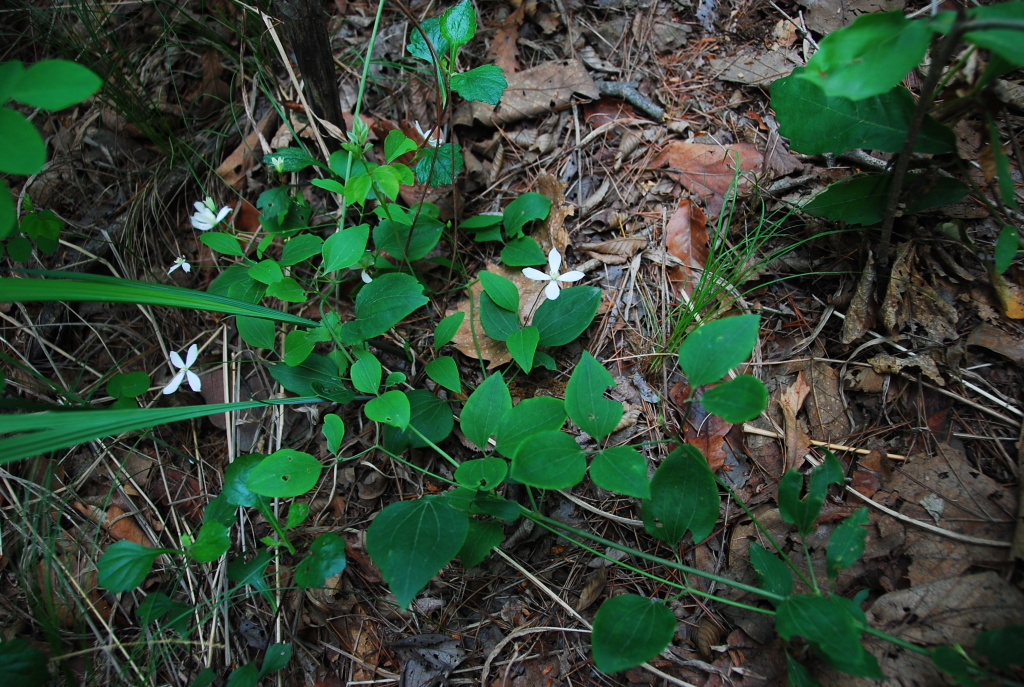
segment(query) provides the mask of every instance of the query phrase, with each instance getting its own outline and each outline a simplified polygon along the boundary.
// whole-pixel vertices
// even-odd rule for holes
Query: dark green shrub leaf
[[[44,685],[49,683],[52,677],[48,668],[48,658],[46,654],[31,646],[25,638],[15,638],[8,641],[0,641],[0,668],[5,680],[10,681],[12,685]]]
[[[460,328],[465,317],[465,312],[460,311],[446,317],[439,322],[435,330],[434,337],[434,347],[436,351],[450,342],[454,337]]]
[[[518,450],[512,460],[510,473],[512,478],[524,484],[544,489],[568,489],[580,483],[584,478],[587,466],[585,455],[570,434],[559,431],[542,431],[533,434],[521,443]]]
[[[756,542],[751,542],[749,549],[749,556],[751,564],[757,576],[760,588],[779,595],[786,598],[791,594],[793,586],[793,574],[787,565],[778,557],[767,550]]]
[[[345,429],[344,421],[337,414],[326,414],[323,418],[322,432],[327,442],[328,450],[332,453],[337,454],[343,440],[344,439]]]
[[[491,457],[487,458],[469,460],[459,465],[454,474],[455,480],[461,485],[474,490],[491,491],[503,482],[508,472],[508,465],[504,459]]]
[[[547,396],[537,396],[537,397],[525,399],[513,408],[504,413],[499,422],[496,434],[496,447],[498,452],[510,459],[515,455],[523,441],[538,432],[559,430],[562,426],[567,416],[563,400]]]
[[[240,336],[248,345],[258,348],[272,350],[276,349],[276,329],[273,321],[245,316],[238,316],[235,321]]]
[[[384,143],[385,159],[387,163],[391,163],[399,157],[409,152],[416,150],[417,144],[405,135],[401,130],[396,128],[387,133]]]
[[[35,128],[21,113],[6,107],[0,107],[0,131],[3,131],[3,141],[0,147],[0,173],[31,175],[39,171],[46,162],[46,147],[42,138]]]
[[[596,666],[604,673],[613,673],[637,666],[653,658],[666,648],[674,635],[676,627],[676,618],[672,611],[659,601],[632,594],[622,594],[606,600],[595,615],[592,634],[592,652]]]
[[[1016,256],[1019,246],[1019,238],[1017,228],[1011,225],[1004,225],[1001,230],[996,243],[995,250],[995,262],[994,266],[997,273],[1002,274],[1009,268]]]
[[[279,281],[269,285],[266,292],[266,296],[273,297],[287,302],[300,303],[305,303],[307,294],[293,277],[284,277]]]
[[[463,567],[467,569],[472,568],[480,564],[488,554],[492,550],[502,542],[504,535],[502,526],[497,522],[490,520],[483,520],[471,519],[469,523],[468,533],[462,547],[458,552],[458,556]]]
[[[577,286],[562,289],[558,298],[554,300],[546,300],[538,307],[531,324],[537,327],[540,333],[539,346],[560,346],[568,344],[578,338],[594,320],[601,298],[601,289],[591,286]]]
[[[29,66],[13,88],[12,97],[17,100],[30,106],[52,111],[61,110],[84,100],[99,90],[102,83],[101,78],[84,66],[66,60],[53,59],[41,61]]]
[[[364,412],[369,419],[404,430],[409,424],[411,413],[409,400],[406,394],[398,390],[392,390],[385,393],[379,397],[369,400],[364,407]]]
[[[533,368],[533,363],[540,336],[537,327],[530,325],[509,333],[506,340],[506,345],[514,360],[528,374]]]
[[[222,232],[210,231],[200,235],[199,239],[201,242],[215,251],[222,254],[243,257],[245,254],[238,239],[231,235]]]
[[[478,275],[485,292],[498,307],[514,312],[519,312],[520,296],[518,288],[511,280],[488,271],[481,271]]]
[[[867,533],[864,527],[868,522],[868,513],[866,507],[862,507],[851,516],[847,518],[834,530],[829,539],[826,558],[827,572],[830,579],[834,579],[840,571],[851,566],[863,555]]]
[[[310,234],[299,234],[289,239],[285,245],[282,254],[280,262],[281,266],[289,266],[297,264],[315,255],[322,253],[324,241],[318,236]]]
[[[434,148],[428,147],[420,152],[415,168],[416,179],[419,183],[434,186],[452,184],[462,169],[464,164],[461,148],[458,144],[446,143]]]
[[[793,150],[806,154],[840,153],[856,149],[871,149],[893,152],[901,151],[917,103],[906,88],[898,86],[883,94],[857,101],[828,96],[816,85],[801,76],[806,68],[796,68],[790,76],[777,80],[771,87],[771,106],[776,111],[781,134],[789,138]],[[955,136],[951,130],[929,117],[925,121],[915,144],[915,153],[942,154],[955,151]]]
[[[223,555],[230,549],[231,543],[229,532],[229,527],[219,522],[211,521],[203,524],[198,535],[193,543],[187,549],[194,560],[201,563],[205,563],[215,561]]]
[[[408,399],[410,408],[409,428],[403,431],[389,425],[384,427],[383,434],[385,447],[392,452],[400,452],[410,447],[420,448],[428,446],[424,438],[436,444],[448,437],[454,427],[454,418],[450,405],[426,389],[416,389],[405,393]],[[417,430],[419,434],[412,430]]]
[[[106,390],[107,394],[115,398],[134,398],[148,391],[151,384],[151,380],[148,374],[142,371],[136,371],[130,373],[116,374],[111,377],[106,386]]]
[[[604,398],[604,391],[610,386],[616,386],[612,376],[589,352],[584,351],[572,374],[565,390],[565,408],[570,418],[583,430],[599,441],[612,432],[620,421],[624,411],[621,403]]]
[[[480,296],[480,320],[486,334],[491,338],[497,341],[506,341],[510,334],[521,329],[518,312],[499,307],[485,291]]]
[[[428,496],[412,501],[396,502],[384,508],[373,520],[366,532],[366,549],[394,594],[400,607],[406,609],[417,593],[461,550],[468,531],[469,515],[451,507],[445,498]]]
[[[16,215],[15,204],[7,184],[4,180],[0,179],[0,239],[4,239],[10,236],[16,228]]]
[[[345,540],[333,532],[325,532],[317,537],[310,546],[309,551],[296,567],[295,572],[295,584],[301,588],[309,588],[322,587],[327,578],[342,572],[346,568]]]
[[[246,487],[251,491],[262,496],[283,498],[302,495],[312,489],[319,479],[322,469],[321,464],[310,454],[290,449],[281,449],[269,455],[253,468],[246,479]]]
[[[786,652],[786,658],[789,687],[823,687],[811,675],[807,670]]]
[[[510,239],[522,236],[524,227],[531,222],[546,219],[550,211],[551,205],[551,200],[542,194],[534,192],[529,192],[521,195],[506,206],[503,215],[503,223],[506,235]],[[541,250],[541,264],[547,261]]]
[[[799,595],[789,598],[778,605],[776,616],[776,628],[782,638],[788,640],[795,636],[801,636],[823,653],[832,665],[850,674],[879,679],[883,676],[873,655],[866,651],[860,642],[860,632],[858,620],[863,621],[863,614],[858,618],[848,600],[837,597],[826,598],[818,595]]]
[[[360,290],[355,303],[356,320],[344,324],[342,328],[342,338],[347,343],[357,343],[383,334],[429,300],[422,294],[423,286],[411,275],[400,273],[390,273],[379,276]]]
[[[516,267],[532,266],[546,264],[547,258],[537,241],[531,237],[523,236],[510,240],[501,252],[501,262],[507,266]]]
[[[246,485],[250,474],[255,467],[266,458],[266,454],[254,453],[238,457],[227,466],[225,470],[222,494],[231,505],[245,507],[255,507],[259,501],[261,497]]]
[[[1014,624],[995,630],[982,632],[978,636],[976,642],[976,648],[979,653],[986,658],[991,666],[998,669],[1008,669],[1012,666],[1024,666],[1024,625]]]
[[[990,50],[1009,63],[1014,66],[1024,65],[1024,57],[1020,48],[1020,31],[1008,28],[1004,29],[991,28],[981,31],[975,31],[964,34],[963,40],[983,48]],[[1007,20],[1019,22],[1024,21],[1024,4],[1017,2],[1006,2],[989,6],[973,7],[966,13],[970,20]]]
[[[285,348],[284,363],[290,367],[294,367],[304,362],[313,351],[315,344],[310,338],[305,330],[292,330],[285,338]]]
[[[423,33],[417,30],[412,30],[407,49],[410,54],[429,63],[434,63],[434,58],[428,45],[427,40],[439,56],[444,56],[450,49],[448,41],[442,33],[439,18],[431,17],[420,22]],[[423,38],[426,33],[426,39]]]
[[[458,93],[467,101],[479,101],[494,105],[498,104],[507,85],[507,81],[501,67],[493,64],[486,64],[467,71],[453,75],[450,82],[452,89]]]
[[[269,367],[271,376],[287,390],[300,396],[318,396],[324,398],[314,385],[319,385],[320,390],[331,388],[340,389],[340,383],[337,366],[330,358],[317,354],[311,354],[298,366],[290,367],[285,364],[280,364]],[[340,403],[346,403],[352,400],[354,392],[346,388],[343,393],[347,396],[347,400],[330,399]]]
[[[427,363],[425,367],[425,371],[429,378],[441,386],[456,393],[461,393],[462,388],[456,361],[450,356],[441,356]]]
[[[835,221],[844,221],[848,223],[869,226],[880,223],[884,217],[891,176],[886,174],[880,175],[870,174],[853,177],[849,180],[833,183],[803,207],[806,212]],[[907,199],[903,211],[906,215],[956,202],[965,197],[970,190],[956,179],[945,177],[927,178],[919,174],[909,174],[905,182]]]
[[[804,479],[802,475],[794,469],[787,471],[778,487],[778,503],[781,516],[788,523],[795,524],[802,535],[806,536],[812,531],[826,496],[828,485],[843,483],[843,468],[831,451],[826,451],[826,458],[824,463],[811,470],[808,491],[804,498],[800,496]]]
[[[159,592],[152,592],[140,603],[136,610],[136,616],[143,625],[148,625],[168,616],[165,624],[183,636],[187,635],[190,621],[193,611],[193,607],[184,603],[173,600],[166,595]]]
[[[282,172],[297,172],[314,165],[324,167],[324,165],[314,158],[301,148],[290,147],[279,149],[272,153],[265,155],[263,159],[263,164],[273,168],[280,164]]]
[[[123,540],[113,544],[106,550],[97,563],[98,573],[98,584],[115,594],[133,589],[139,586],[148,575],[156,558],[166,553],[172,553],[173,549],[161,549],[146,547],[127,540]]]
[[[274,284],[280,281],[285,277],[279,264],[274,260],[270,259],[266,259],[249,268],[248,273],[250,277],[256,281],[266,285]]]
[[[247,562],[241,556],[229,562],[227,572],[229,580],[243,585],[250,586],[259,593],[273,605],[273,599],[266,580],[266,569],[273,558],[273,554],[267,549],[260,549],[254,557]]]
[[[383,219],[374,230],[373,235],[377,249],[385,251],[398,260],[419,260],[425,257],[437,244],[440,239],[444,226],[441,222],[431,217],[421,216],[413,226],[400,222]]]
[[[466,401],[460,417],[461,428],[466,437],[482,450],[488,451],[488,439],[497,432],[502,419],[506,412],[512,408],[511,396],[501,374],[494,373],[478,386]]]
[[[650,499],[650,482],[647,476],[647,460],[632,446],[612,446],[597,453],[590,464],[590,476],[594,483],[601,488],[621,494],[643,499]]]
[[[278,643],[268,647],[261,667],[258,676],[258,680],[274,672],[279,671],[286,666],[292,655],[292,650],[290,644],[284,643]]]
[[[679,363],[691,386],[696,387],[719,381],[728,371],[737,366],[749,357],[756,344],[760,319],[758,315],[743,315],[724,318],[702,324],[684,339],[679,349]]]
[[[329,236],[322,246],[323,270],[329,272],[350,267],[357,264],[365,253],[369,235],[369,224],[363,224],[350,228],[341,230]]]
[[[453,48],[458,48],[471,40],[476,32],[476,14],[471,0],[461,0],[463,1],[445,11],[440,20],[440,32]]]
[[[756,417],[767,407],[768,393],[764,383],[750,375],[739,375],[734,379],[706,390],[701,398],[701,403],[707,411],[720,417],[727,422],[737,424],[751,420]]]
[[[720,500],[714,478],[703,455],[693,445],[683,445],[671,453],[657,469],[650,483],[650,498],[643,500],[642,511],[645,529],[655,537],[673,546],[679,543],[688,529],[691,533],[694,543],[700,542],[711,533],[718,518]]]
[[[358,391],[368,394],[376,394],[379,389],[382,378],[382,367],[376,356],[367,350],[357,350],[352,352],[356,360],[350,368],[350,375],[353,387]]]

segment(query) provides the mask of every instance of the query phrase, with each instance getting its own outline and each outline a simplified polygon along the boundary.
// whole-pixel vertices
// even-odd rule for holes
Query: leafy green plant
[[[911,172],[912,155],[948,156],[957,154],[956,138],[949,122],[936,119],[935,99],[964,62],[955,60],[955,50],[962,41],[991,55],[977,79],[943,109],[947,112],[974,109],[983,115],[997,183],[991,208],[997,216],[1006,217],[1003,208],[1019,209],[1007,156],[993,118],[992,99],[986,97],[1000,76],[1024,63],[1019,48],[1019,32],[1024,30],[1024,2],[1010,2],[955,12],[941,12],[929,18],[908,19],[899,11],[863,15],[848,26],[827,35],[809,63],[771,86],[771,102],[780,123],[780,133],[790,138],[792,149],[809,154],[840,153],[863,148],[898,154],[891,170],[861,174],[834,183],[803,206],[806,212],[850,224],[883,225],[879,254],[885,262],[894,221],[899,213],[909,214],[959,201],[972,191],[968,184],[933,164]],[[1004,272],[1018,250],[1017,228],[1007,219],[996,246],[995,269]],[[930,65],[917,101],[900,81],[921,63],[932,45]]]

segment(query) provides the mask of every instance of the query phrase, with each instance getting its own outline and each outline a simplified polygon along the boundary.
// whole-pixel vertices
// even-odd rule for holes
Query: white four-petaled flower
[[[191,223],[193,227],[201,231],[206,231],[212,229],[225,219],[232,210],[232,208],[228,206],[221,207],[218,211],[212,198],[208,196],[203,202],[198,201],[194,203],[196,211],[191,217]]]
[[[184,362],[178,352],[171,351],[170,356],[171,363],[179,370],[161,392],[166,395],[173,393],[178,389],[183,380],[187,378],[190,388],[195,392],[201,391],[201,381],[198,375],[189,369],[196,362],[198,355],[198,348],[196,344],[192,344],[188,350]]]
[[[274,168],[279,174],[284,172],[284,166],[285,162],[284,157],[280,156],[275,156],[271,158],[271,163]]]
[[[174,262],[167,272],[168,276],[170,274],[179,268],[181,268],[184,272],[189,273],[191,269],[190,263],[186,260],[185,256],[181,256],[176,258]]]
[[[550,300],[558,298],[560,291],[560,284],[574,282],[584,278],[585,274],[580,271],[571,271],[564,274],[559,273],[562,261],[562,257],[556,249],[552,248],[548,257],[549,272],[546,274],[536,269],[529,267],[523,269],[523,275],[532,280],[549,282],[544,289],[545,296]]]

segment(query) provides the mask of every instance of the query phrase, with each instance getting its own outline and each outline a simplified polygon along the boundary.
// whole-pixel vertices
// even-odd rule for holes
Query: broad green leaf
[[[49,683],[52,677],[48,668],[49,657],[38,649],[30,645],[27,639],[17,637],[6,641],[0,641],[0,669],[6,681],[13,685],[31,685],[40,686]]]
[[[535,239],[524,235],[509,241],[501,251],[501,263],[511,267],[520,267],[542,265],[546,264],[547,258]]]
[[[375,184],[374,187],[379,199],[381,193],[393,202],[396,199],[403,183],[411,184],[414,180],[407,167],[397,164],[395,165],[383,165],[376,168],[372,171],[371,176]]]
[[[1024,55],[1022,55],[1020,39],[1021,31],[1010,28],[990,28],[982,31],[972,31],[964,34],[963,40],[991,51],[1014,66],[1024,65]],[[968,19],[985,21],[1006,20],[1018,22],[1024,21],[1024,2],[1005,2],[986,6],[972,7],[967,13]]]
[[[84,100],[95,93],[102,84],[101,78],[84,66],[66,60],[52,59],[38,62],[28,67],[14,87],[11,97],[30,106],[52,111],[61,110]]]
[[[388,505],[374,518],[366,532],[366,548],[372,560],[376,564],[395,596],[400,608],[407,608],[416,595],[461,549],[468,531],[469,515],[451,507],[445,498],[427,496],[413,501],[401,501]]]
[[[275,167],[274,158],[279,159],[282,165],[282,170],[286,172],[297,172],[314,165],[324,167],[324,165],[314,158],[301,148],[290,147],[279,149],[264,156],[263,160],[263,164],[269,167]]]
[[[201,563],[216,561],[230,549],[231,541],[229,534],[229,528],[222,523],[213,521],[204,523],[201,528],[199,534],[191,545],[187,549],[194,560]]]
[[[270,259],[266,259],[249,268],[248,273],[251,278],[261,283],[268,285],[274,284],[280,281],[285,277],[279,264],[274,260]]]
[[[88,301],[130,303],[176,307],[194,310],[246,316],[274,321],[316,327],[318,322],[236,299],[169,285],[141,282],[97,275],[76,274],[74,279],[66,279],[66,273],[51,271],[39,271],[32,274],[53,278],[42,279],[0,278],[0,302],[63,301]]]
[[[282,254],[280,262],[281,266],[289,266],[297,264],[315,255],[322,253],[324,241],[318,236],[310,234],[299,234],[289,239],[285,245]]]
[[[585,475],[587,466],[584,454],[572,436],[564,432],[553,430],[537,432],[522,442],[512,460],[510,474],[512,478],[524,484],[544,489],[566,489],[574,487],[582,481]]]
[[[323,245],[322,252],[324,261],[323,268],[325,272],[329,272],[350,267],[357,264],[365,253],[369,235],[369,224],[362,224],[355,227],[340,230],[327,238]]]
[[[110,378],[106,386],[106,390],[107,394],[115,398],[121,397],[134,398],[148,391],[151,384],[151,380],[148,374],[142,371],[130,372],[132,373],[116,374]]]
[[[767,407],[768,393],[764,383],[752,376],[744,374],[738,376],[734,379],[706,390],[701,398],[701,403],[707,411],[720,417],[727,422],[737,424],[754,419]]]
[[[532,370],[535,355],[540,336],[537,327],[530,325],[512,332],[508,336],[505,342],[512,357],[523,370],[528,373]]]
[[[590,477],[597,486],[613,492],[642,499],[651,498],[650,483],[647,476],[647,460],[632,446],[613,446],[597,452],[590,465]]]
[[[684,339],[679,349],[679,363],[692,388],[719,381],[728,371],[740,364],[750,356],[756,344],[760,319],[758,315],[741,315],[707,322],[699,326]]]
[[[417,144],[411,139],[406,136],[401,130],[396,128],[391,130],[387,135],[384,142],[385,159],[387,163],[391,163],[400,156],[417,149]]]
[[[508,463],[503,459],[491,457],[487,458],[469,460],[459,465],[454,474],[455,480],[461,485],[475,490],[488,491],[492,490],[503,482],[508,472]]]
[[[826,598],[818,595],[796,595],[780,603],[776,613],[776,628],[782,638],[788,640],[795,636],[801,636],[823,653],[833,665],[851,674],[879,679],[883,676],[873,655],[866,651],[860,642],[860,629],[847,600],[837,597]]]
[[[800,76],[805,68],[796,68],[791,75],[773,83],[771,87],[771,103],[780,124],[780,133],[790,139],[792,149],[805,154],[840,153],[856,149],[871,149],[893,152],[901,151],[917,103],[906,88],[898,86],[883,94],[857,101],[828,96],[816,85]],[[915,143],[915,153],[943,154],[955,151],[956,145],[954,133],[929,116],[925,121]]]
[[[1008,207],[1017,210],[1019,206],[1016,199],[1016,188],[1010,163],[1002,144],[999,130],[994,121],[990,119],[988,128],[989,132],[990,148],[995,164],[999,189],[1002,200]]]
[[[266,292],[266,296],[276,298],[283,301],[297,303],[304,303],[307,299],[306,293],[294,278],[285,276],[279,281],[269,285]]]
[[[452,340],[461,326],[467,313],[460,311],[446,317],[439,322],[435,330],[434,337],[434,347],[437,351]]]
[[[475,233],[485,229],[490,229],[501,226],[502,220],[502,213],[483,213],[481,214],[463,219],[458,225],[460,229],[468,232]]]
[[[409,424],[411,413],[409,400],[406,394],[398,390],[385,391],[380,397],[369,400],[364,407],[364,413],[371,420],[393,426],[403,431]]]
[[[323,420],[322,432],[327,442],[328,450],[332,453],[337,454],[339,450],[345,434],[345,427],[344,422],[341,417],[333,413],[324,415]]]
[[[612,376],[589,352],[584,351],[572,374],[565,390],[565,407],[570,418],[583,430],[599,441],[612,432],[620,421],[624,411],[621,403],[604,398],[604,391],[610,386],[616,386]]]
[[[650,483],[650,498],[643,500],[642,513],[645,529],[655,537],[674,546],[680,542],[688,529],[691,533],[694,543],[698,543],[710,535],[718,518],[720,501],[715,480],[704,456],[694,446],[686,444],[669,454],[657,469]]]
[[[56,252],[61,231],[65,228],[65,223],[50,210],[38,210],[29,213],[22,218],[20,225],[21,231],[35,242],[38,249],[48,255],[52,255]]]
[[[863,14],[849,25],[827,35],[820,41],[818,49],[799,76],[817,85],[826,95],[858,100],[885,93],[902,81],[908,73],[920,64],[928,48],[933,31],[925,21],[907,19],[901,11]]]
[[[476,32],[476,14],[471,0],[461,0],[463,1],[445,11],[442,15],[440,21],[440,31],[452,48],[457,48],[469,42],[474,36]]]
[[[578,338],[594,320],[601,300],[601,289],[591,286],[577,286],[563,289],[556,300],[545,300],[537,309],[532,322],[540,332],[539,346],[560,346],[568,344]]]
[[[231,671],[227,680],[227,687],[257,687],[260,678],[258,668],[255,662],[251,662],[243,665]]]
[[[0,131],[4,132],[0,140],[0,173],[31,175],[39,171],[46,162],[46,146],[41,136],[24,115],[10,108],[0,106]]]
[[[312,352],[315,344],[310,339],[305,330],[300,330],[296,329],[288,333],[285,339],[285,348],[284,363],[290,367],[295,367],[305,361]]]
[[[293,368],[283,364],[274,365],[270,367],[271,376],[287,390],[302,396],[320,396],[320,389],[314,388],[313,383],[327,387],[336,387],[340,385],[339,373],[338,368],[331,359],[322,355],[312,353],[301,363]],[[346,401],[336,401],[340,403],[351,401],[351,397]]]
[[[791,657],[787,650],[786,658],[789,687],[822,687],[801,664]]]
[[[485,64],[468,71],[452,75],[450,82],[451,88],[466,100],[483,102],[493,105],[497,105],[507,87],[507,80],[501,67],[493,64]]]
[[[434,58],[427,41],[439,57],[443,57],[449,50],[449,43],[441,31],[440,20],[434,16],[420,22],[423,33],[416,29],[412,30],[407,49],[409,53],[429,63],[434,63]]]
[[[350,374],[353,387],[357,390],[369,394],[377,394],[382,380],[382,365],[374,354],[366,350],[358,350],[353,352],[356,361],[351,365]]]
[[[464,162],[460,145],[451,143],[446,143],[434,148],[427,147],[420,152],[415,168],[415,176],[418,183],[434,186],[451,185],[463,168]]]
[[[284,498],[302,495],[309,491],[316,485],[322,471],[322,465],[310,454],[290,449],[280,449],[268,456],[252,469],[246,481],[246,486],[255,493],[263,496]]]
[[[208,247],[217,252],[226,255],[244,257],[245,253],[238,239],[231,235],[222,232],[212,231],[201,233],[199,240]]]
[[[345,540],[333,532],[326,532],[319,535],[311,544],[308,552],[295,568],[295,583],[298,587],[307,589],[324,586],[326,579],[343,571],[346,567]]]
[[[825,462],[811,470],[807,494],[801,499],[801,493],[804,480],[803,475],[794,469],[790,469],[779,483],[778,492],[778,503],[781,516],[787,522],[796,525],[801,535],[806,536],[813,530],[830,484],[840,484],[843,480],[843,468],[831,451],[826,451]]]
[[[308,504],[293,502],[289,507],[285,524],[284,526],[286,530],[294,529],[302,524],[308,518],[310,510]]]
[[[266,548],[259,550],[251,560],[247,561],[240,557],[230,561],[227,568],[228,579],[241,585],[251,586],[255,590],[270,604],[272,608],[276,605],[270,592],[266,577],[266,569],[273,558],[273,554]]]
[[[15,87],[25,71],[24,65],[20,61],[12,60],[13,61],[0,62],[0,104],[5,103],[9,100]]]
[[[791,594],[793,586],[793,573],[783,561],[756,542],[751,542],[749,549],[749,556],[751,564],[758,579],[759,585],[762,589],[779,595],[786,598]]]
[[[462,388],[456,361],[450,356],[441,356],[427,363],[425,367],[425,371],[429,378],[441,386],[455,393],[461,393]]]
[[[534,434],[544,431],[553,431],[561,428],[567,416],[564,403],[561,399],[547,396],[537,396],[537,397],[525,399],[502,415],[496,434],[496,447],[498,452],[510,459],[514,456],[523,442]]]
[[[14,201],[6,181],[0,179],[0,240],[7,238],[12,234],[16,227],[16,210]]]
[[[426,440],[436,444],[448,437],[454,427],[454,418],[450,405],[426,389],[417,389],[403,393],[408,397],[410,412],[409,427],[402,431],[390,425],[383,428],[384,446],[394,453],[399,453],[410,447],[419,448],[430,446]]]
[[[995,248],[995,261],[994,266],[997,273],[1002,274],[1009,268],[1016,256],[1019,248],[1019,236],[1016,227],[1009,225],[1004,225],[1001,230],[998,237]]]
[[[203,522],[218,522],[226,526],[232,526],[236,520],[237,512],[237,506],[231,503],[223,491],[222,493],[210,500],[203,512]]]
[[[518,331],[522,328],[517,310],[509,310],[499,307],[487,293],[483,291],[480,295],[479,307],[480,311],[480,320],[484,330],[489,337],[497,341],[506,341],[512,333]]]
[[[292,652],[291,645],[286,643],[278,643],[267,648],[258,676],[258,680],[285,667],[292,656]]]
[[[123,540],[113,544],[106,550],[97,563],[98,575],[97,584],[115,594],[139,587],[148,575],[156,558],[166,553],[174,553],[173,549],[145,547],[134,542]]]
[[[863,555],[864,551],[867,531],[863,526],[868,523],[868,513],[866,507],[862,507],[851,516],[842,521],[831,534],[827,547],[826,560],[827,573],[830,579],[834,579],[840,571],[851,566]]]
[[[520,303],[520,295],[517,286],[509,279],[485,270],[478,275],[485,292],[498,307],[514,312],[518,312]]]
[[[481,563],[491,551],[502,542],[504,535],[502,526],[496,521],[472,519],[469,523],[469,528],[464,543],[457,554],[463,567],[467,569],[475,567]]]
[[[240,337],[248,344],[256,348],[271,350],[276,349],[276,329],[273,322],[269,320],[240,316],[236,318],[236,324]]]
[[[166,595],[159,592],[152,592],[147,594],[145,598],[136,609],[136,616],[143,625],[148,625],[166,617],[165,625],[174,629],[182,636],[186,636],[194,608],[182,602],[173,600]]]
[[[993,667],[1005,670],[1015,665],[1020,666],[1024,665],[1024,624],[1012,624],[999,629],[982,632],[976,638],[976,648],[979,653],[986,658]]]
[[[538,220],[546,219],[551,210],[551,200],[542,194],[534,192],[529,192],[521,195],[506,206],[503,215],[503,223],[507,237],[511,239],[523,235],[524,227],[531,222]]]
[[[428,301],[422,292],[424,287],[412,276],[402,273],[390,273],[379,276],[362,288],[356,298],[355,308],[356,320],[344,324],[342,330],[342,338],[347,343],[354,343],[370,339],[386,332]]]
[[[412,225],[386,219],[381,221],[373,231],[374,242],[378,250],[385,251],[397,260],[419,260],[425,257],[434,249],[441,237],[445,225],[436,219],[428,216],[422,216]]]
[[[868,226],[881,223],[884,217],[891,179],[890,175],[867,174],[856,176],[850,179],[833,183],[803,207],[804,211],[823,218]],[[961,181],[947,177],[934,177],[917,174],[908,174],[904,184],[904,195],[906,199],[902,211],[905,215],[957,202],[969,194],[969,190]]]
[[[613,673],[637,666],[655,657],[669,645],[675,633],[677,621],[672,611],[659,601],[632,594],[622,594],[608,599],[603,603],[594,618],[591,642],[595,664],[603,673]]]
[[[460,417],[460,426],[466,437],[482,450],[488,451],[488,438],[496,433],[505,413],[512,408],[511,396],[501,374],[493,373],[471,394],[464,405]]]

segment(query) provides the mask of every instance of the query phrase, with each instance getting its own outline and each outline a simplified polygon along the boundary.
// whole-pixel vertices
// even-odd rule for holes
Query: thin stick
[[[837,451],[852,452],[862,455],[870,454],[872,451],[868,449],[857,448],[844,445],[816,440],[809,440],[812,445]],[[756,427],[745,422],[743,428],[744,432],[751,434],[778,439],[786,439],[783,435],[772,430],[767,430]],[[907,460],[908,457],[900,454],[886,453],[886,457],[895,460]]]

